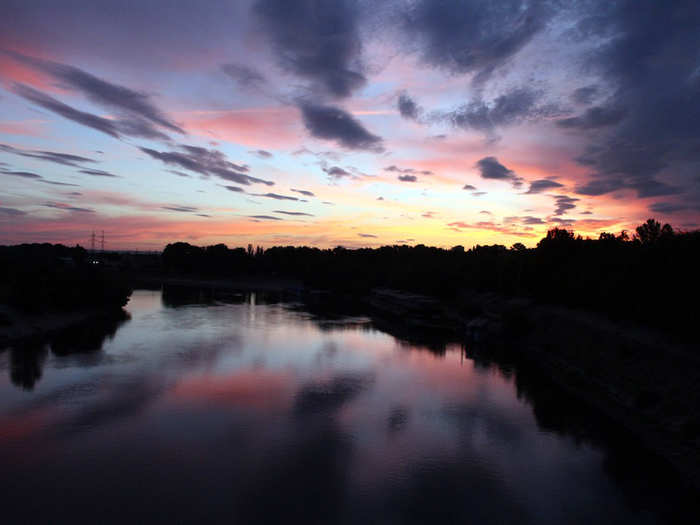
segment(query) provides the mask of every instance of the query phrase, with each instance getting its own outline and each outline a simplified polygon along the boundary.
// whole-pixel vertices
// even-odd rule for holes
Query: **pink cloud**
[[[297,109],[290,107],[270,107],[220,111],[198,111],[186,112],[177,114],[177,118],[184,123],[184,127],[189,131],[211,138],[263,149],[291,148],[299,144],[304,132]]]

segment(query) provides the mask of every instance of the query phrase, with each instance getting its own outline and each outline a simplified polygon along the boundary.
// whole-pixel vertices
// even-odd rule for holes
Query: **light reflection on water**
[[[428,522],[521,523],[658,523],[665,514],[653,501],[652,488],[622,482],[605,444],[577,429],[581,421],[543,424],[549,393],[540,394],[539,419],[516,375],[467,357],[461,344],[448,344],[441,353],[407,343],[374,329],[368,319],[320,321],[301,309],[270,303],[253,295],[234,297],[234,304],[217,303],[205,294],[183,298],[158,291],[135,291],[127,307],[131,318],[115,328],[96,349],[59,355],[45,347],[0,353],[0,420],[0,503],[9,522],[177,522],[424,523]]]

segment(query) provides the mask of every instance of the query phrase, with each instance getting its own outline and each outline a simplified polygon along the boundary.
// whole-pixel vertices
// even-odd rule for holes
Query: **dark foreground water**
[[[234,305],[151,291],[136,291],[127,308],[131,319],[103,327],[92,327],[54,340],[51,346],[8,350],[0,354],[0,520],[4,523],[209,523],[560,523],[564,524],[692,522],[671,476],[628,438],[606,429],[606,423],[526,372],[474,358],[470,348],[437,340],[425,346],[410,344],[378,330],[363,318],[322,320],[288,304],[267,304],[254,294],[242,295]]]

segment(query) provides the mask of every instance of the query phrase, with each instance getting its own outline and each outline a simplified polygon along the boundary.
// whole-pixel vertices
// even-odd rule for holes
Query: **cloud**
[[[589,85],[575,90],[572,95],[571,98],[575,103],[584,105],[588,105],[593,102],[599,91],[598,85]]]
[[[465,190],[475,191],[478,189],[474,186],[469,184],[465,184],[462,189]]]
[[[417,182],[417,177],[413,175],[400,175],[399,177],[398,175],[398,180],[405,182]]]
[[[625,184],[622,180],[618,179],[597,178],[576,186],[575,191],[578,194],[592,196],[597,196],[613,192],[624,188]]]
[[[253,151],[248,152],[252,154],[253,154],[260,158],[264,159],[268,159],[273,157],[272,153],[268,151],[260,149]]]
[[[38,181],[47,184],[61,186],[66,186],[79,187],[79,185],[75,184],[61,182],[42,179]]]
[[[0,170],[0,173],[7,175],[18,177],[36,179],[41,179],[42,177],[36,173],[24,171],[18,171]]]
[[[226,185],[227,186],[223,186],[228,190],[234,192],[245,193],[244,189],[236,186]]]
[[[666,214],[672,214],[680,211],[684,211],[689,209],[689,205],[679,203],[663,202],[655,202],[649,207],[650,211],[657,213]]]
[[[261,197],[269,198],[277,200],[299,201],[300,200],[296,197],[276,194],[274,193],[266,193],[264,194],[252,194],[250,195]]]
[[[378,238],[378,236],[373,234],[359,233],[358,236],[365,238]]]
[[[211,175],[239,184],[246,185],[258,183],[274,186],[274,182],[260,179],[240,172],[248,170],[247,166],[243,166],[230,162],[223,153],[217,150],[185,145],[181,145],[179,151],[162,152],[144,147],[138,148],[144,153],[169,165],[174,165],[206,176]]]
[[[265,77],[257,70],[249,66],[241,64],[230,63],[221,65],[222,71],[241,86],[250,89],[260,89],[261,86],[266,83]]]
[[[26,212],[13,208],[4,207],[0,207],[0,216],[5,216],[14,217],[19,216],[26,215]]]
[[[401,116],[407,119],[414,120],[418,120],[421,109],[411,97],[407,93],[403,92],[399,94],[398,101],[397,101],[399,112]]]
[[[314,215],[308,213],[300,212],[283,211],[279,210],[274,210],[275,214],[276,213],[293,216],[306,216],[313,217]]]
[[[683,192],[682,188],[670,185],[645,176],[616,177],[612,176],[608,177],[599,175],[587,182],[576,187],[575,192],[582,195],[597,196],[609,193],[623,189],[632,189],[636,191],[639,198],[673,195],[678,194]]]
[[[532,216],[521,216],[523,217],[515,216],[505,217],[503,222],[510,223],[521,223],[527,225],[539,225],[546,224],[546,222],[540,218]]]
[[[188,174],[181,171],[168,169],[167,172],[171,173],[184,178],[191,178],[191,175]]]
[[[184,134],[184,130],[171,121],[153,102],[149,95],[131,89],[126,87],[108,82],[78,68],[68,65],[35,58],[15,53],[9,53],[17,60],[49,75],[58,80],[63,85],[78,91],[94,102],[105,107],[117,110],[126,118],[123,122],[131,122],[144,129],[152,129],[142,121],[179,133]],[[149,131],[154,138],[158,132]]]
[[[520,88],[499,96],[492,103],[488,103],[479,98],[461,106],[444,116],[455,126],[464,129],[473,129],[481,131],[490,131],[497,127],[510,125],[539,114],[541,110],[536,107],[538,95],[535,91],[524,88]]]
[[[88,213],[95,213],[95,210],[87,208],[75,207],[64,203],[56,202],[47,202],[42,206],[68,211]]]
[[[284,69],[310,81],[312,89],[337,97],[346,97],[366,82],[362,71],[361,53],[362,47],[358,25],[359,11],[357,2],[342,0],[320,3],[303,0],[258,0],[253,9],[261,22],[265,34],[271,42],[279,63]]]
[[[162,209],[172,211],[186,213],[195,213],[199,211],[198,208],[187,206],[162,206]]]
[[[307,196],[311,197],[315,197],[315,195],[313,192],[306,190],[296,189],[292,188],[290,191],[294,192]]]
[[[492,156],[485,157],[476,162],[476,166],[479,171],[482,178],[487,179],[508,181],[517,188],[523,185],[523,179],[517,176],[514,171],[507,168],[499,162],[497,158]]]
[[[562,184],[552,180],[546,179],[537,179],[539,180],[532,181],[528,190],[525,194],[535,194],[552,189],[557,188],[563,187]]]
[[[305,126],[312,136],[323,139],[333,140],[343,147],[354,150],[366,150],[376,152],[383,152],[382,138],[372,134],[365,129],[360,122],[353,118],[350,114],[339,108],[332,106],[303,103],[299,106]]]
[[[338,179],[345,177],[354,177],[351,173],[337,166],[333,166],[331,167],[326,167],[322,168],[324,172],[330,176],[331,178]]]
[[[555,215],[561,215],[572,209],[576,208],[576,202],[580,200],[580,199],[567,196],[563,195],[557,195],[553,196],[556,206],[555,211]]]
[[[96,163],[97,161],[93,159],[76,155],[50,151],[40,151],[19,149],[5,144],[0,144],[0,151],[2,151],[22,156],[29,158],[33,158],[50,162],[63,165],[81,168],[80,164],[85,163]]]
[[[107,177],[111,177],[115,178],[120,176],[113,174],[106,171],[93,169],[82,169],[78,172],[93,176]]]
[[[625,116],[627,112],[625,108],[615,107],[601,107],[600,106],[590,108],[584,112],[581,116],[562,119],[557,121],[558,126],[564,128],[589,129],[595,129],[610,126],[619,123]]]
[[[102,117],[76,109],[46,94],[28,86],[15,83],[12,88],[14,93],[32,102],[67,119],[90,128],[100,131],[115,138],[119,138],[123,135],[152,139],[169,140],[168,136],[158,130],[146,120],[138,118],[113,120]]]
[[[535,36],[546,25],[551,13],[540,1],[512,0],[505,2],[466,1],[458,2],[437,2],[433,0],[420,0],[408,4],[401,18],[403,31],[411,46],[417,45],[423,61],[454,73],[472,73],[476,82],[483,82],[498,68],[503,65]]]
[[[279,221],[284,220],[280,218],[272,216],[264,215],[253,215],[248,217],[260,220],[268,220]]]
[[[604,6],[582,31],[595,31],[592,36],[602,43],[584,56],[583,66],[586,71],[601,77],[608,89],[605,106],[609,116],[624,114],[624,119],[608,118],[605,127],[583,137],[586,141],[585,152],[575,160],[591,170],[590,180],[580,184],[576,193],[588,195],[601,195],[625,188],[636,190],[638,198],[689,191],[700,160],[700,108],[695,102],[700,91],[700,77],[698,73],[697,50],[700,46],[700,33],[697,29],[697,22],[700,17],[700,3],[690,0],[680,0],[676,2],[645,2],[642,9],[637,2],[618,2]],[[663,183],[656,184],[658,176],[672,171],[677,188],[673,188]],[[575,122],[585,129],[588,119]]]
[[[462,221],[455,221],[447,224],[448,228],[454,231],[461,231],[464,229],[468,229],[487,230],[520,237],[536,237],[534,233],[527,231],[521,231],[513,228],[512,225],[505,224],[507,225],[498,224],[492,221],[479,221],[475,223],[469,223]]]
[[[428,170],[418,170],[411,168],[402,168],[392,165],[384,168],[385,171],[407,174],[433,175],[434,173]]]

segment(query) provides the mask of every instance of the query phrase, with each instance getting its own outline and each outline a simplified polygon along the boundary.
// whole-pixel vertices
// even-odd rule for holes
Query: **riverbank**
[[[37,314],[29,314],[20,312],[5,305],[0,305],[0,350],[17,345],[29,345],[49,340],[68,331],[82,328],[91,324],[103,325],[105,321],[119,320],[124,318],[125,314],[124,310],[120,308],[88,309],[83,309],[67,312],[53,312]]]

